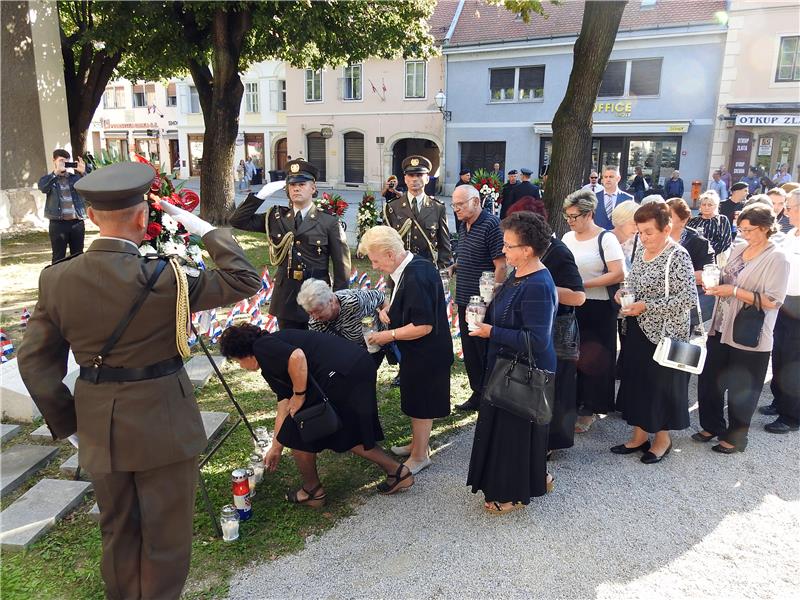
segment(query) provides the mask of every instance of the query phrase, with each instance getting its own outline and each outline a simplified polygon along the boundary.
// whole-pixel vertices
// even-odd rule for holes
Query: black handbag
[[[300,436],[303,442],[310,443],[332,435],[343,426],[340,418],[322,390],[309,372],[308,378],[320,393],[321,399],[320,403],[298,410],[293,417],[299,431]]]
[[[579,350],[580,338],[578,325],[574,310],[569,313],[556,316],[554,320],[553,333],[553,343],[556,356],[559,360],[577,361],[579,357]]]
[[[539,425],[549,424],[552,418],[555,374],[551,372],[537,368],[530,348],[529,332],[523,330],[528,356],[520,356],[520,352],[513,356],[498,355],[492,371],[484,388],[484,400],[493,406],[506,411],[518,417]]]
[[[754,301],[753,305],[749,305],[745,304],[739,311],[735,318],[733,326],[732,338],[734,342],[740,345],[748,347],[757,347],[761,336],[765,315],[761,302],[760,294],[754,291]]]

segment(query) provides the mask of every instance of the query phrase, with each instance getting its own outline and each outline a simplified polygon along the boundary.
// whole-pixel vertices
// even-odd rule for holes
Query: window
[[[145,84],[145,100],[147,106],[155,106],[156,102],[155,97],[155,84]]]
[[[145,89],[145,85],[134,85],[132,92],[133,103],[132,105],[134,108],[147,106],[146,100]]]
[[[362,100],[362,64],[356,64],[350,65],[344,68],[344,72],[342,98],[347,101]]]
[[[345,182],[354,183],[363,183],[364,179],[364,135],[358,132],[349,132],[344,134],[344,172]]]
[[[654,96],[658,95],[660,91],[660,82],[662,67],[662,58],[642,59],[622,61],[610,61],[607,65],[598,95],[598,97]]]
[[[322,102],[322,70],[305,69],[305,102]]]
[[[282,111],[286,111],[287,104],[286,87],[286,80],[280,80],[280,99],[279,106],[278,110]]]
[[[123,88],[115,88],[106,88],[103,97],[103,108],[116,108],[124,106],[124,100],[121,104],[117,102],[124,99],[124,92]]]
[[[461,156],[461,169],[469,169],[473,171],[479,168],[490,170],[495,162],[505,165],[506,149],[506,142],[460,142]]]
[[[269,98],[271,111],[286,111],[286,80],[270,79],[269,84],[270,95]]]
[[[543,98],[545,66],[540,66],[493,69],[490,70],[490,102],[519,101],[529,101]]]
[[[775,82],[783,82],[800,81],[800,36],[781,37],[776,77]]]
[[[175,83],[169,83],[167,89],[167,97],[166,106],[177,106],[177,96],[176,87]]]
[[[189,86],[189,100],[190,98],[189,107],[189,113],[199,113],[200,111],[199,95],[196,86]]]
[[[257,82],[247,82],[244,84],[245,88],[245,113],[259,113],[259,87]]]
[[[426,63],[423,61],[406,61],[405,66],[405,98],[409,99],[426,97]]]

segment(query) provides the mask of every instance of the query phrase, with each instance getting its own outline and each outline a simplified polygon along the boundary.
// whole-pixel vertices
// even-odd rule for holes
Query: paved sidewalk
[[[248,568],[233,577],[230,599],[271,598],[543,598],[658,599],[671,598],[797,598],[800,581],[800,504],[798,497],[800,447],[798,435],[776,436],[762,430],[769,418],[756,414],[747,453],[729,456],[712,453],[709,444],[694,443],[688,436],[697,428],[696,408],[692,413],[692,429],[675,434],[673,452],[659,465],[643,465],[636,456],[615,456],[607,448],[626,439],[627,425],[618,417],[605,418],[550,465],[557,482],[554,493],[532,501],[527,510],[503,516],[486,515],[482,509],[482,495],[472,495],[464,486],[473,430],[464,431],[435,453],[433,467],[419,475],[413,489],[391,497],[369,496],[353,517],[343,520],[334,529],[312,540],[301,553]],[[767,387],[760,403],[767,403]]]

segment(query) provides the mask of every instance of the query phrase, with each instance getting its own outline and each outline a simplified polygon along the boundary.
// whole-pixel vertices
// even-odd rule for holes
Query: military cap
[[[735,183],[731,186],[730,191],[736,191],[745,189],[749,189],[747,183],[743,182],[738,182],[736,183]]]
[[[286,180],[287,184],[295,183],[299,183],[307,181],[316,181],[319,175],[319,171],[313,164],[301,159],[294,159],[286,164],[287,177]]]
[[[133,162],[120,162],[98,169],[78,180],[74,186],[77,192],[96,210],[107,211],[125,209],[145,201],[145,197],[155,177],[155,173],[152,167],[145,164]]]
[[[513,169],[507,172],[508,175],[517,175],[518,173],[519,172],[515,169]]]
[[[461,176],[468,174],[471,174],[471,170],[469,169],[462,169],[459,173],[460,177]]]
[[[413,174],[420,173],[425,174],[429,173],[432,168],[431,162],[423,156],[413,155],[406,158],[402,163],[402,168],[405,174]]]
[[[533,174],[533,171],[527,168],[521,168],[519,172],[523,175],[529,176]]]

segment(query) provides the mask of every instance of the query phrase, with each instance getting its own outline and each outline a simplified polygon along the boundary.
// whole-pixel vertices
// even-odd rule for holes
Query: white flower
[[[181,243],[177,243],[171,240],[163,243],[163,250],[164,254],[172,256],[175,255],[186,258],[186,246]]]
[[[165,213],[162,216],[161,222],[163,227],[172,234],[176,233],[178,229],[178,222],[169,215]]]
[[[192,244],[187,247],[186,252],[189,257],[196,263],[202,261],[202,252],[199,246],[195,244]]]
[[[142,256],[145,256],[149,254],[157,254],[157,253],[156,249],[152,246],[148,244],[147,244],[140,246],[139,251]]]

